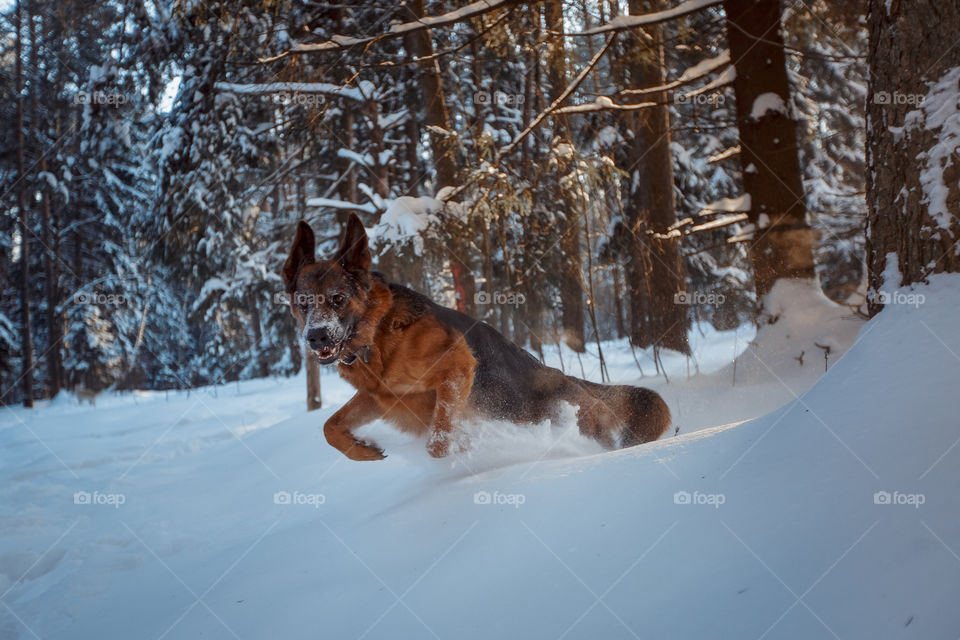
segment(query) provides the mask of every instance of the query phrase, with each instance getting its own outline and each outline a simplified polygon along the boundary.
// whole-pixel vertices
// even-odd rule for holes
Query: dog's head
[[[289,298],[291,311],[298,325],[302,339],[316,355],[321,364],[331,364],[344,355],[344,350],[356,334],[365,310],[370,287],[369,270],[371,259],[366,232],[357,215],[351,215],[339,248],[329,260],[315,260],[315,236],[309,224],[300,220],[290,254],[284,265],[282,275]]]

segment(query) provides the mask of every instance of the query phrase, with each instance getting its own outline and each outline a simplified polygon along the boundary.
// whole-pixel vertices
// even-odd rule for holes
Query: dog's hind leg
[[[382,412],[373,398],[364,392],[358,392],[327,420],[324,426],[324,434],[329,444],[339,450],[350,459],[360,461],[379,460],[385,458],[384,452],[373,443],[362,441],[353,435],[352,430],[382,416]]]
[[[620,447],[627,447],[657,440],[660,436],[670,428],[671,422],[670,410],[660,395],[649,389],[638,387],[625,386],[628,400],[626,413],[627,419],[626,427],[622,433]]]

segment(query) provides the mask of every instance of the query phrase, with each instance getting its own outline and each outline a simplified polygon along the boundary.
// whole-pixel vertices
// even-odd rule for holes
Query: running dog
[[[658,439],[670,426],[669,408],[658,394],[645,388],[589,383],[546,366],[487,324],[436,303],[407,287],[387,282],[382,274],[370,270],[372,260],[365,228],[357,217],[351,214],[339,250],[328,260],[315,259],[315,236],[307,222],[299,221],[293,244],[281,274],[301,337],[320,364],[337,364],[339,374],[358,391],[323,425],[327,442],[352,460],[380,460],[386,455],[375,443],[356,438],[352,430],[381,417],[406,432],[428,437],[426,447],[431,456],[440,458],[448,455],[456,425],[466,417],[502,419],[521,424],[558,418],[563,401],[576,406],[579,431],[609,448],[630,446]]]

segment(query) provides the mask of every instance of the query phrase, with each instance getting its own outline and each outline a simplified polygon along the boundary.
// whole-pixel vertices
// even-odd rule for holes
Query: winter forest
[[[860,314],[871,314],[863,283],[877,280],[891,251],[905,258],[910,282],[957,264],[950,217],[919,219],[919,201],[902,203],[889,185],[868,192],[867,148],[900,149],[896,141],[867,136],[867,119],[903,118],[923,80],[901,85],[902,63],[893,50],[869,51],[865,2],[681,2],[591,2],[359,3],[355,6],[296,2],[7,2],[3,43],[2,280],[0,371],[5,403],[55,396],[60,389],[176,389],[297,372],[303,364],[278,276],[297,219],[307,219],[321,231],[320,252],[331,251],[348,212],[357,212],[370,230],[380,271],[492,325],[536,353],[559,341],[580,352],[585,343],[627,337],[634,347],[690,353],[688,336],[698,322],[725,329],[763,321],[760,299],[780,278],[817,277],[826,296]],[[912,53],[918,66],[951,67],[950,52],[937,61],[933,46]],[[889,104],[867,99],[868,93],[895,96]]]
[[[430,0],[335,2],[304,0],[0,0],[0,486],[0,638],[316,637],[318,611],[326,637],[838,638],[955,637],[960,633],[960,545],[957,413],[949,404],[960,382],[960,5],[954,0]],[[319,257],[333,256],[356,214],[368,236],[373,270],[488,325],[542,363],[596,384],[644,386],[662,395],[673,421],[658,442],[607,452],[566,414],[520,427],[486,419],[458,432],[465,439],[443,463],[428,458],[422,440],[374,422],[352,442],[377,441],[390,458],[361,466],[341,456],[323,426],[354,392],[304,344],[283,273],[300,220],[311,224]]]

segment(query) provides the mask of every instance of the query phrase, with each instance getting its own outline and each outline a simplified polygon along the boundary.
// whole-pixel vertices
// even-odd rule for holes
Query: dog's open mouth
[[[339,357],[342,351],[343,343],[319,349],[315,349],[314,352],[320,363],[324,365],[334,363]]]

